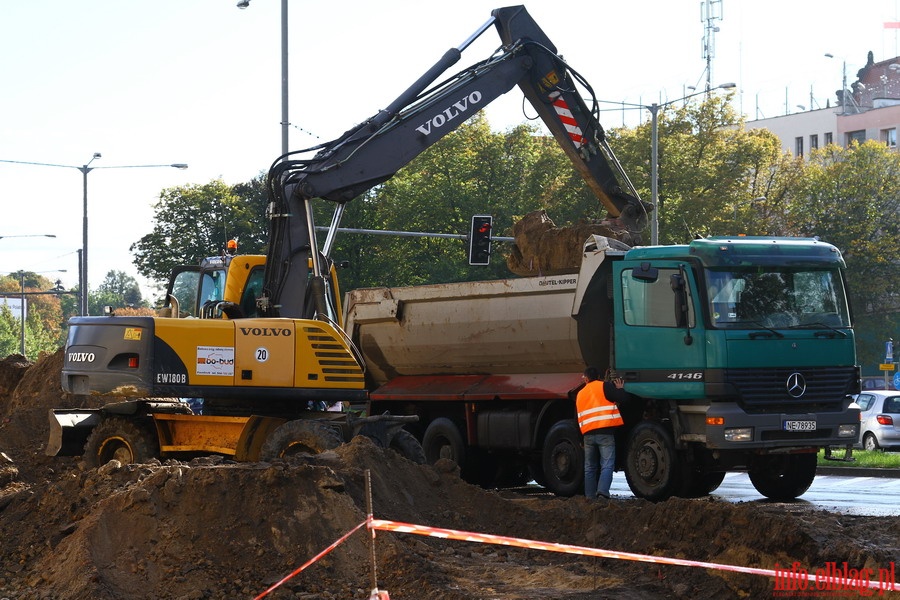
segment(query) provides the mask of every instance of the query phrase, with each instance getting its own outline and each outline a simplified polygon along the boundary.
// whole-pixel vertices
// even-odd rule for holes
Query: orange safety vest
[[[604,383],[598,379],[587,383],[582,390],[578,392],[576,399],[576,405],[578,421],[582,435],[596,429],[622,426],[624,422],[616,404],[607,399],[604,392]]]

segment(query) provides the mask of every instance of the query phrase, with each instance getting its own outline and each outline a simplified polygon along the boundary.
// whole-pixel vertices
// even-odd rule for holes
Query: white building
[[[860,142],[873,139],[883,142],[893,149],[897,150],[897,130],[900,125],[900,56],[876,64],[870,51],[867,63],[857,74],[857,80],[848,86],[846,91],[837,90],[837,106],[746,122],[749,129],[766,128],[781,139],[783,149],[797,156],[806,156],[810,150],[833,143],[846,147],[854,140]]]

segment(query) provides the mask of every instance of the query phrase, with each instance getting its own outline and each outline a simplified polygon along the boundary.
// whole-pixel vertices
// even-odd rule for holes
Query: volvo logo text
[[[267,327],[261,328],[255,327],[251,328],[247,327],[238,327],[241,333],[246,336],[277,337],[279,336],[288,337],[292,335],[291,329],[287,328],[273,328]]]
[[[453,120],[468,110],[470,105],[475,105],[481,102],[482,98],[482,92],[475,90],[460,100],[454,103],[415,129],[426,136],[431,134],[433,128],[438,129],[442,127],[448,122]]]
[[[806,391],[807,385],[804,376],[798,372],[794,372],[787,377],[786,384],[786,390],[789,395],[794,398],[799,398],[803,396]]]
[[[95,358],[95,354],[92,352],[67,352],[67,357],[70,362],[94,362]]]

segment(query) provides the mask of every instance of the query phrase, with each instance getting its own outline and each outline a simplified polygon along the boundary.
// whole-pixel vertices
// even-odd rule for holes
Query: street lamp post
[[[282,98],[281,115],[281,120],[282,156],[286,155],[289,151],[289,142],[288,138],[289,132],[288,99],[289,86],[288,83],[288,0],[281,0],[281,94]],[[239,0],[236,6],[240,9],[246,9],[250,4],[250,0]]]
[[[123,165],[92,167],[91,163],[102,156],[100,152],[95,152],[90,161],[81,166],[35,162],[8,160],[0,159],[0,162],[18,164],[53,167],[72,168],[79,170],[83,176],[83,240],[79,264],[80,270],[79,284],[80,288],[80,307],[79,312],[81,316],[86,316],[88,312],[88,194],[87,176],[94,169],[154,168],[161,167],[168,167],[183,170],[189,168],[186,163],[134,165]]]
[[[658,126],[658,115],[659,109],[701,94],[705,94],[714,89],[730,89],[736,87],[736,83],[725,83],[708,90],[704,90],[662,103],[654,103],[643,107],[650,111],[651,115],[651,200],[653,208],[651,223],[651,245],[659,245],[659,224],[658,217],[659,213],[658,170],[659,137]]]

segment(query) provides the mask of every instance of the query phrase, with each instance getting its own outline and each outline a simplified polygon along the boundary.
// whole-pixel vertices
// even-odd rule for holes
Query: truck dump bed
[[[578,341],[577,322],[573,317],[578,275],[569,275],[405,287],[360,289],[348,293],[346,328],[363,353],[370,377],[377,386],[399,375],[555,373],[583,371],[584,363]]]

